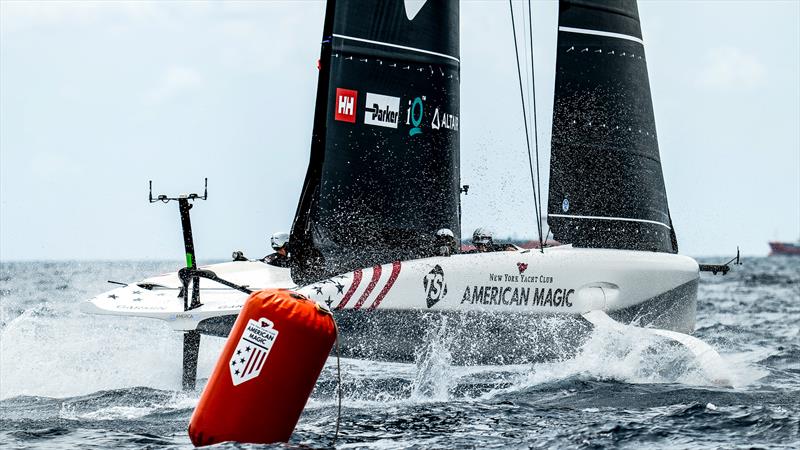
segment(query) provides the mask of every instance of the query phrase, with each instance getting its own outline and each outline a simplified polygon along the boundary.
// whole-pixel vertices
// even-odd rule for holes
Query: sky
[[[198,260],[226,258],[234,249],[256,258],[269,253],[269,235],[290,229],[307,167],[318,72],[316,68],[325,6],[324,1],[173,2],[23,2],[0,0],[0,260],[60,260],[181,259],[183,251],[177,204],[148,204],[148,180],[153,180],[154,193],[201,192],[205,176],[209,178],[209,199],[191,210]],[[797,240],[800,235],[800,1],[641,1],[639,6],[667,194],[681,253],[693,256],[733,255],[738,244],[746,256],[767,254],[767,240]],[[461,6],[461,179],[472,188],[462,199],[462,234],[468,236],[477,226],[489,226],[498,235],[522,237],[537,235],[507,1],[462,1]],[[536,97],[544,192],[547,186],[555,62],[557,2],[533,2]]]

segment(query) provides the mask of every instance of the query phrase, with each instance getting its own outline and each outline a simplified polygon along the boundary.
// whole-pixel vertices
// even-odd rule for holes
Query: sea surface
[[[728,276],[701,275],[695,335],[714,346],[724,358],[721,370],[733,384],[729,387],[715,386],[686,355],[656,337],[618,335],[608,330],[596,329],[575,357],[556,362],[519,366],[451,367],[446,338],[432,329],[427,350],[421,353],[416,364],[381,363],[342,359],[344,397],[338,448],[699,448],[800,448],[800,258],[748,258]],[[186,429],[200,392],[181,392],[181,337],[160,321],[84,315],[77,310],[79,302],[113,287],[106,280],[134,281],[153,274],[175,270],[181,262],[0,262],[0,448],[192,448]],[[329,360],[288,447],[330,447],[333,442],[337,414],[335,357]],[[204,337],[199,362],[199,377],[208,378],[224,340]],[[225,443],[216,448],[258,448],[254,446]]]

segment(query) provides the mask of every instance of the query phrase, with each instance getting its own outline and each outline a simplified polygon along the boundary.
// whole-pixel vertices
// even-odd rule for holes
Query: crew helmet
[[[276,251],[286,246],[289,240],[289,234],[285,232],[277,232],[272,235],[270,240],[271,242],[271,247]]]
[[[493,242],[492,231],[487,228],[483,227],[479,227],[473,232],[472,241],[473,245],[491,245]]]
[[[443,229],[439,229],[436,233],[436,237],[441,239],[446,238],[454,238],[454,234],[450,229],[446,228],[441,228]]]

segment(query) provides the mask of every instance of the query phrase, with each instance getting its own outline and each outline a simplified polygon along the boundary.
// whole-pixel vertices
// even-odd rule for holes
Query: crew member
[[[261,261],[274,266],[281,267],[289,267],[288,242],[289,238],[289,234],[285,232],[277,232],[272,235],[270,240],[272,249],[276,251],[275,252],[262,258]]]
[[[450,256],[457,251],[454,233],[449,229],[443,228],[436,231],[435,242],[436,254],[439,256]]]
[[[475,247],[475,252],[490,252],[494,251],[492,232],[488,229],[484,227],[479,227],[473,232],[472,243]]]

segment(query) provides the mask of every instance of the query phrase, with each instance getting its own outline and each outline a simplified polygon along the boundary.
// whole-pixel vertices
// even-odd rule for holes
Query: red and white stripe
[[[242,373],[241,377],[243,378],[255,371],[259,371],[263,363],[266,358],[267,353],[258,347],[254,347],[252,352]]]
[[[363,307],[369,310],[374,310],[379,306],[394,284],[401,270],[401,264],[398,260],[390,265],[376,266],[371,268],[359,269],[353,272],[353,279],[344,296],[335,309],[338,310],[345,308],[352,299],[357,299],[351,309],[360,309]]]

